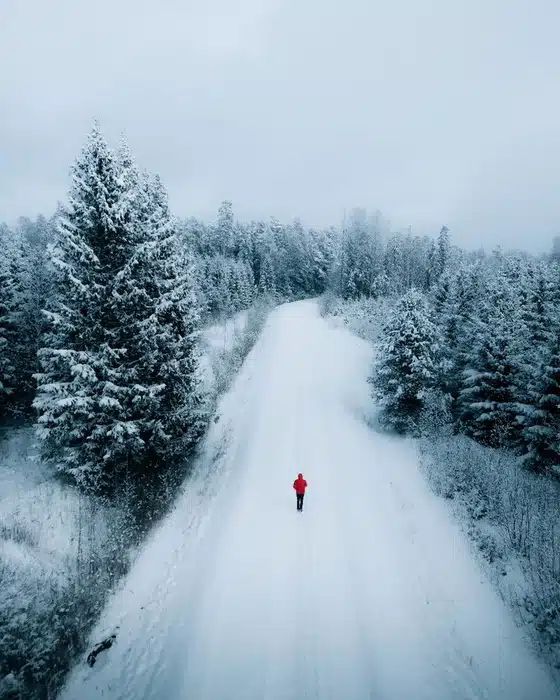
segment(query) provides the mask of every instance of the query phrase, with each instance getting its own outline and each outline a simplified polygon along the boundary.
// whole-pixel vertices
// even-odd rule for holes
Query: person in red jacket
[[[305,492],[307,485],[307,481],[303,477],[303,476],[300,472],[297,479],[293,482],[293,487],[296,492],[297,506],[298,511],[303,511],[303,501]]]

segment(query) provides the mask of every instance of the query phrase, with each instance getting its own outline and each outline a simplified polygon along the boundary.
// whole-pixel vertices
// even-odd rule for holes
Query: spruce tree
[[[537,472],[550,472],[558,475],[560,470],[560,331],[557,330],[548,345],[547,357],[539,365],[539,372],[540,378],[536,384],[534,393],[535,401],[533,406],[528,407],[525,413],[525,421],[524,436],[527,446],[527,453],[524,459],[527,466]]]
[[[450,261],[451,245],[450,241],[449,230],[446,226],[442,226],[438,236],[437,247],[437,263],[436,268],[438,276],[440,276],[448,269]]]
[[[458,401],[462,424],[466,433],[481,443],[492,446],[507,446],[512,444],[518,431],[516,416],[516,385],[519,369],[516,362],[518,356],[517,345],[519,341],[520,321],[519,309],[515,294],[502,274],[497,279],[489,280],[485,302],[481,303],[477,317],[473,324],[473,331],[470,351],[465,351],[465,369],[463,373],[463,384]]]
[[[234,246],[234,216],[231,202],[226,200],[221,203],[218,212],[218,217],[215,225],[213,231],[214,244],[215,252],[223,256],[227,256],[232,255]]]
[[[374,373],[371,382],[374,387],[374,396],[380,401],[381,407],[380,419],[382,423],[400,433],[415,432],[419,424],[427,395],[438,383],[440,341],[438,331],[431,318],[431,313],[425,296],[416,290],[411,290],[400,299],[384,329]]]
[[[196,443],[207,425],[207,410],[201,377],[198,337],[200,316],[198,303],[194,290],[195,271],[191,260],[182,253],[176,223],[169,214],[166,193],[157,177],[150,184],[150,198],[146,241],[138,246],[131,259],[116,277],[113,293],[115,312],[120,318],[120,326],[115,331],[114,345],[126,347],[127,388],[122,402],[126,406],[125,419],[116,427],[129,464],[139,471],[152,470],[185,456]]]
[[[15,329],[16,291],[17,282],[14,276],[14,267],[12,263],[13,249],[11,237],[12,233],[7,226],[1,225],[0,230],[0,248],[1,252],[0,259],[0,415],[6,414],[11,404],[13,395],[16,390],[17,382],[17,374],[16,359],[13,352],[13,345]]]
[[[96,125],[73,169],[69,204],[61,210],[57,223],[56,239],[49,251],[50,261],[55,270],[54,297],[46,313],[49,323],[44,346],[38,351],[40,371],[37,375],[38,389],[34,404],[38,412],[38,434],[42,441],[44,456],[85,487],[97,488],[103,485],[118,466],[120,456],[112,440],[116,426],[122,420],[126,378],[119,367],[127,349],[110,344],[110,332],[118,327],[120,320],[112,302],[112,285],[117,274],[131,257],[135,244],[134,218],[123,203],[123,186],[115,159]]]
[[[270,254],[265,253],[265,255],[260,268],[258,291],[260,295],[267,297],[276,298],[276,286],[274,270]]]

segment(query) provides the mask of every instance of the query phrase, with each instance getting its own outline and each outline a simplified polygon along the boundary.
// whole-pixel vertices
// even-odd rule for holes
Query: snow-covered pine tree
[[[330,279],[331,271],[334,266],[336,241],[334,232],[327,230],[321,230],[309,229],[307,235],[309,240],[308,245],[308,249],[310,272],[309,287],[311,295],[317,295],[325,292]]]
[[[439,378],[439,389],[444,396],[448,397],[449,407],[453,415],[456,401],[461,387],[461,366],[459,348],[459,342],[461,325],[469,322],[466,318],[462,318],[457,291],[458,283],[461,279],[461,273],[452,274],[444,272],[431,292],[432,304],[434,311],[434,320],[438,328],[442,342]],[[463,332],[468,329],[462,328]]]
[[[527,452],[524,458],[525,463],[532,471],[553,473],[557,477],[560,473],[560,330],[557,330],[547,345],[546,358],[539,363],[538,380],[535,384],[533,393],[535,398],[534,405],[528,406],[524,414],[525,421],[524,436],[527,446]]]
[[[274,281],[274,292],[278,299],[286,300],[292,297],[292,291],[290,285],[290,274],[287,243],[285,233],[285,228],[275,217],[271,217],[265,230],[266,251],[265,258],[268,258],[273,273],[272,278]]]
[[[237,309],[237,293],[235,281],[234,261],[230,258],[220,256],[220,282],[217,290],[219,302],[219,313],[223,320],[230,318],[234,314]]]
[[[250,263],[257,288],[261,288],[261,270],[267,247],[266,237],[265,235],[266,227],[263,221],[252,221],[248,228],[248,235],[250,242]]]
[[[212,255],[213,251],[209,226],[193,217],[191,217],[179,223],[179,235],[183,246],[193,254],[204,257]]]
[[[41,327],[38,317],[40,310],[38,306],[40,300],[35,294],[44,278],[45,266],[40,252],[32,248],[30,241],[23,231],[33,224],[21,222],[11,233],[11,245],[8,254],[9,265],[11,270],[12,289],[11,338],[6,353],[11,356],[16,379],[11,396],[10,410],[19,415],[29,416],[35,389],[33,375],[37,369],[36,356]]]
[[[385,222],[380,211],[377,210],[374,214],[368,217],[369,243],[369,251],[370,255],[369,262],[371,266],[370,275],[370,289],[375,286],[375,282],[379,277],[383,270],[384,245],[383,238],[383,232],[386,226]],[[370,290],[369,294],[373,293]]]
[[[257,291],[255,285],[251,266],[246,261],[240,260],[238,264],[239,266],[239,297],[241,306],[240,309],[248,309],[254,301]]]
[[[386,297],[390,295],[391,291],[390,281],[384,269],[375,277],[372,283],[371,292],[371,296],[375,299]]]
[[[176,224],[169,212],[166,193],[159,179],[155,178],[149,184],[150,199],[145,242],[138,246],[130,260],[116,276],[113,293],[115,311],[121,322],[114,332],[114,345],[126,347],[127,388],[121,402],[125,407],[125,420],[114,425],[112,437],[119,442],[121,455],[126,452],[127,463],[140,473],[159,468],[185,456],[200,437],[206,426],[208,417],[200,367],[200,353],[198,341],[200,316],[194,285],[196,274],[192,260],[181,247]]]
[[[403,294],[406,290],[402,274],[404,264],[403,245],[403,237],[399,234],[393,234],[388,239],[385,248],[383,262],[383,268],[386,275],[389,280],[390,289],[390,293],[397,296]]]
[[[427,248],[426,259],[424,290],[429,291],[436,284],[439,274],[439,269],[437,251],[435,241],[432,240]]]
[[[214,252],[223,256],[229,256],[233,254],[234,240],[234,217],[232,205],[230,201],[225,200],[221,204],[218,211],[218,217],[213,229]]]
[[[218,294],[219,284],[219,270],[216,257],[206,256],[198,256],[197,260],[198,280],[199,285],[206,312],[205,317],[208,321],[216,316],[219,312],[220,302]]]
[[[525,285],[522,307],[522,319],[524,327],[524,336],[527,342],[527,348],[531,356],[529,360],[534,365],[541,352],[546,350],[552,338],[554,331],[553,325],[555,321],[554,304],[554,274],[550,266],[543,263],[538,263],[529,268],[527,277],[523,281]]]
[[[427,395],[437,386],[439,366],[440,342],[438,330],[431,318],[431,311],[424,295],[416,290],[411,290],[402,297],[397,304],[383,331],[379,352],[371,381],[375,398],[380,401],[381,407],[380,420],[382,424],[395,430],[400,433],[415,432],[419,424]]]
[[[36,384],[33,376],[37,369],[37,354],[44,325],[42,310],[48,293],[49,275],[47,270],[46,253],[46,246],[51,233],[49,224],[44,217],[39,217],[36,222],[22,217],[15,228],[10,231],[7,242],[3,247],[3,262],[7,270],[10,283],[3,292],[11,299],[10,324],[10,338],[3,353],[3,362],[12,364],[14,374],[14,383],[10,394],[9,409],[11,413],[27,419],[31,413]]]
[[[451,245],[449,233],[449,229],[443,225],[438,235],[437,248],[437,264],[436,268],[438,276],[442,275],[449,267],[451,254]]]
[[[434,294],[435,317],[443,340],[441,383],[440,387],[444,394],[449,395],[451,399],[450,407],[457,430],[462,430],[460,424],[462,413],[458,404],[458,399],[463,386],[463,373],[471,359],[472,349],[477,337],[477,326],[484,286],[482,269],[479,263],[471,265],[463,265],[454,273],[446,273],[442,276]]]
[[[277,293],[276,286],[274,268],[272,263],[271,256],[267,251],[265,253],[261,263],[259,279],[258,292],[261,296],[265,297],[276,298]]]
[[[291,224],[285,226],[283,231],[285,242],[286,253],[285,258],[288,272],[290,291],[292,298],[300,298],[307,293],[311,277],[310,263],[311,259],[307,250],[309,239],[299,219],[295,219]]]
[[[377,269],[376,265],[379,261],[375,257],[377,252],[374,247],[375,242],[371,229],[368,225],[367,214],[364,209],[354,209],[351,214],[348,223],[343,230],[341,240],[341,246],[339,288],[339,294],[346,299],[354,299],[371,294],[372,285]]]
[[[230,276],[231,289],[230,293],[234,312],[249,308],[252,302],[253,296],[253,285],[250,280],[251,272],[249,265],[242,261],[233,261],[231,264],[231,278]]]
[[[17,376],[16,359],[13,353],[13,343],[16,323],[15,318],[17,289],[17,282],[14,276],[14,267],[12,263],[13,250],[12,233],[7,226],[1,224],[0,229],[0,360],[0,416],[7,412],[17,385]]]
[[[549,258],[550,262],[560,264],[560,236],[557,235],[553,237],[551,253],[550,252]]]
[[[512,446],[519,428],[516,418],[516,386],[519,370],[517,363],[520,332],[521,326],[519,309],[515,295],[504,274],[502,274],[487,281],[487,292],[479,307],[477,317],[473,320],[470,352],[465,350],[463,355],[466,359],[462,387],[458,401],[461,422],[465,432],[479,442],[492,446]]]
[[[247,226],[239,222],[235,222],[232,233],[233,237],[233,254],[237,260],[238,259],[250,264],[253,256],[253,247],[250,230]]]
[[[121,319],[112,302],[112,288],[116,275],[130,259],[134,251],[137,233],[133,214],[127,210],[123,200],[125,187],[114,158],[96,124],[73,168],[69,204],[61,210],[57,224],[56,239],[49,252],[55,273],[53,306],[45,311],[50,323],[43,347],[38,351],[40,371],[36,376],[38,387],[34,405],[38,412],[38,434],[42,441],[43,455],[85,487],[97,488],[104,484],[118,466],[118,452],[115,448],[115,426],[122,424],[124,409],[121,401],[126,395],[126,382],[129,377],[121,366],[127,349],[111,344],[110,332],[118,327]]]

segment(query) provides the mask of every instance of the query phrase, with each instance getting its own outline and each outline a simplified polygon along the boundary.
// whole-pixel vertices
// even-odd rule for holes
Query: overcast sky
[[[380,209],[396,228],[411,225],[414,233],[436,233],[444,222],[459,245],[521,247],[535,251],[548,250],[552,236],[560,232],[560,0],[189,0],[0,0],[0,220],[13,221],[18,215],[50,214],[68,190],[68,171],[96,117],[112,144],[124,130],[140,166],[160,174],[167,185],[174,213],[212,218],[221,200],[231,199],[239,219],[275,216],[283,221],[298,216],[308,225],[338,224],[345,208]]]

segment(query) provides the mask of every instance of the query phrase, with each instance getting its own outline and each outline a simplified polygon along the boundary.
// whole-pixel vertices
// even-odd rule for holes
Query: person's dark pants
[[[303,504],[304,494],[296,494],[297,502],[297,510],[302,510],[303,508]]]

